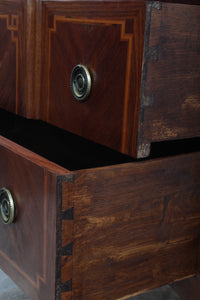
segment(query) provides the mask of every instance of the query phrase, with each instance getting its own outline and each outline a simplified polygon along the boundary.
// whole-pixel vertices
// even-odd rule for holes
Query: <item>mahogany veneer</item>
[[[200,96],[200,72],[199,32],[200,7],[168,3],[136,1],[126,2],[79,2],[75,1],[67,2],[55,2],[43,1],[42,76],[41,118],[57,126],[132,156],[145,157],[149,155],[152,142],[196,137],[200,136],[200,124],[199,120],[200,108],[199,104]],[[80,63],[87,66],[92,76],[92,90],[88,100],[83,103],[74,99],[70,86],[70,78],[73,67]]]
[[[192,275],[199,271],[198,261],[200,257],[199,246],[200,225],[199,172],[200,157],[198,153],[174,157],[71,172],[48,161],[28,150],[6,139],[1,136],[0,163],[2,171],[0,175],[0,184],[10,189],[16,202],[17,210],[16,222],[10,226],[1,224],[0,229],[1,240],[0,247],[0,260],[1,268],[9,274],[26,292],[33,299],[114,299],[146,289],[150,289],[186,276]]]
[[[199,34],[200,5],[198,0],[169,1],[92,1],[0,0],[0,108],[0,188],[5,187],[10,190],[16,203],[17,211],[15,222],[10,225],[0,224],[0,267],[22,287],[32,300],[85,300],[124,299],[130,295],[200,273],[200,149],[198,145],[200,133],[199,113],[200,87],[200,45]],[[92,76],[92,89],[89,98],[83,102],[79,102],[71,95],[70,78],[73,67],[80,63],[87,66]],[[99,144],[83,140],[89,139]]]
[[[131,156],[140,158],[149,156],[152,142],[200,137],[199,109],[200,87],[200,54],[199,28],[200,10],[199,1],[166,1],[162,2],[136,1],[88,1],[19,1],[0,1],[0,20],[1,24],[0,35],[1,48],[0,93],[0,107],[29,118],[41,119],[57,126]],[[85,102],[77,101],[72,94],[70,84],[70,76],[74,66],[81,63],[87,66],[92,76],[92,89],[91,94]]]

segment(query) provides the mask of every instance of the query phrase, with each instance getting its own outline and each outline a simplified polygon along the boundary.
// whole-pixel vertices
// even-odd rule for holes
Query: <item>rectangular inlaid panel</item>
[[[31,118],[38,118],[39,111],[40,89],[40,68],[41,70],[40,59],[41,31],[40,6],[40,2],[33,0],[28,1],[24,0],[20,0],[12,1],[13,0],[4,1],[0,0],[0,107],[14,113]]]
[[[18,113],[21,104],[22,88],[22,84],[21,80],[22,70],[20,70],[20,66],[21,62],[20,56],[22,45],[22,37],[19,35],[22,34],[22,8],[21,1],[15,1],[10,2],[0,1],[0,104],[1,108],[7,109],[12,112]]]
[[[89,139],[125,153],[132,153],[136,144],[134,134],[137,130],[138,111],[143,50],[143,45],[145,14],[145,2],[141,1],[125,2],[80,2],[76,1],[54,2],[43,1],[43,23],[42,56],[42,91],[41,117],[48,122]],[[70,85],[71,72],[78,63],[87,67],[91,75],[92,84],[91,93],[86,101],[78,101],[73,96]]]
[[[57,231],[57,203],[59,203],[59,196],[57,193],[59,175],[67,173],[67,171],[51,163],[39,156],[29,151],[2,137],[0,139],[0,164],[1,168],[0,177],[0,188],[6,187],[11,193],[16,205],[16,216],[13,223],[9,225],[4,224],[0,219],[0,266],[26,293],[32,300],[39,300],[44,299],[55,300],[56,294],[56,265],[57,241],[56,237]]]
[[[200,137],[199,107],[200,95],[199,84],[200,80],[199,31],[198,21],[200,17],[200,6],[168,3],[148,2],[145,8],[145,2],[132,1],[128,3],[124,2],[111,3],[89,2],[47,2],[43,1],[43,15],[42,80],[41,118],[57,126],[129,155],[141,158],[149,155],[152,142]],[[91,93],[86,101],[79,101],[74,98],[71,91],[70,78],[72,70],[78,64],[85,65],[91,74],[92,86]],[[142,86],[140,81],[142,76]]]
[[[124,296],[160,286],[181,278],[195,274],[198,270],[200,227],[200,187],[199,183],[200,167],[200,153],[129,164],[74,172],[74,182],[63,182],[63,199],[62,208],[63,212],[62,231],[63,250],[62,265],[62,281],[69,285],[61,293],[62,299],[66,299],[72,294],[72,299],[102,300],[106,299],[115,300]],[[73,223],[73,231],[70,230]]]

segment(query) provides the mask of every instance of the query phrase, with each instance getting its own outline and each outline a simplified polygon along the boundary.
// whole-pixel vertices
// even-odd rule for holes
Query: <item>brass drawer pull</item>
[[[91,89],[91,78],[90,74],[88,70],[85,66],[81,65],[76,65],[72,71],[71,78],[71,87],[73,95],[76,99],[80,101],[84,100],[89,96]]]
[[[13,223],[15,216],[15,204],[11,194],[9,190],[5,188],[2,188],[0,191],[0,215],[1,219],[4,224],[9,224]]]

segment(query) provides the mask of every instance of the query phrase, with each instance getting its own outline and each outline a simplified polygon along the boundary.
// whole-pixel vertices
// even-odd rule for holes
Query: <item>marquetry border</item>
[[[120,6],[115,7],[112,17],[106,16],[107,12],[104,8],[100,6],[96,3],[94,7],[94,17],[96,12],[100,12],[105,15],[104,17],[90,18],[90,14],[84,17],[74,16],[73,15],[75,11],[70,6],[70,11],[67,11],[67,6],[64,6],[62,11],[59,6],[52,8],[50,3],[44,5],[44,17],[46,14],[46,23],[47,29],[45,37],[46,41],[48,57],[46,59],[46,70],[47,82],[45,83],[47,87],[45,98],[45,118],[47,122],[49,117],[50,95],[50,78],[51,56],[51,48],[52,34],[57,31],[57,23],[60,22],[86,24],[113,25],[117,25],[121,26],[120,41],[124,41],[128,43],[127,47],[126,74],[124,92],[124,101],[123,118],[120,149],[115,149],[125,153],[134,156],[136,151],[136,143],[138,123],[138,115],[140,96],[141,69],[142,67],[142,57],[144,38],[144,32],[145,14],[146,6],[145,2],[136,2],[135,6],[131,5],[130,9],[124,8],[122,3],[123,17],[120,12]],[[129,33],[126,33],[126,22],[133,19],[133,32]],[[134,99],[131,98],[132,85],[134,88]],[[133,85],[131,76],[134,72],[135,76],[134,83]],[[48,17],[51,16],[51,20],[49,24]],[[85,9],[83,6],[84,14],[86,13]],[[135,69],[132,68],[134,63]]]
[[[0,250],[0,254],[8,263],[32,285],[36,290],[40,291],[40,286],[41,282],[46,283],[47,267],[47,218],[47,202],[48,182],[48,176],[46,173],[46,169],[43,170],[44,174],[44,193],[43,200],[44,198],[43,211],[43,221],[44,219],[43,226],[43,252],[42,259],[43,263],[42,270],[43,268],[42,274],[36,274],[36,280],[34,281],[27,273],[22,270],[18,264],[8,257],[5,253]]]
[[[6,25],[7,29],[11,32],[11,41],[15,43],[16,45],[16,98],[15,102],[16,100],[15,106],[16,104],[15,110],[16,115],[18,112],[18,98],[19,90],[18,92],[19,86],[19,77],[18,79],[19,73],[19,38],[17,33],[16,35],[16,31],[18,34],[19,28],[19,16],[17,15],[0,15],[0,19],[5,19],[6,21]]]
[[[132,34],[128,33],[125,32],[126,20],[107,20],[89,19],[85,18],[81,19],[75,18],[69,18],[62,16],[55,15],[53,19],[53,27],[49,29],[49,43],[48,47],[49,51],[48,58],[49,56],[48,65],[50,70],[51,66],[51,35],[52,33],[57,31],[57,22],[76,23],[86,24],[90,24],[111,25],[120,25],[121,27],[121,32],[120,41],[124,41],[128,42],[127,58],[126,65],[125,91],[124,94],[124,113],[123,118],[122,141],[122,152],[125,151],[126,140],[127,138],[126,133],[128,114],[128,104],[130,91],[131,71],[131,62],[133,47],[133,32]],[[50,90],[50,71],[48,74],[48,95],[47,100],[48,98],[47,107],[47,117],[49,114]]]

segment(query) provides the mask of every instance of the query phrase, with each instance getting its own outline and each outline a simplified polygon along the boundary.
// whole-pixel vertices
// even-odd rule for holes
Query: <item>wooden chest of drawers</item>
[[[0,168],[0,199],[1,215],[10,215],[4,205],[8,189],[14,199],[15,213],[13,224],[0,224],[0,267],[19,284],[33,300],[50,299],[88,299],[124,299],[129,296],[200,272],[200,156],[199,152],[200,118],[200,52],[199,27],[200,7],[196,1],[171,1],[156,2],[142,1],[31,1],[19,0],[15,1],[0,1]],[[83,101],[75,99],[72,90],[71,74],[76,65],[86,67],[91,78],[91,90],[89,96]],[[88,81],[81,76],[84,87]]]
[[[184,4],[163,2],[127,1],[108,2],[94,1],[90,2],[76,1],[0,1],[0,20],[2,28],[1,73],[2,82],[0,103],[2,108],[26,117],[44,120],[59,127],[134,157],[145,157],[149,155],[152,142],[183,139],[200,136],[199,115],[200,76],[199,71],[200,64],[199,51],[200,44],[199,37],[199,25],[200,11],[199,6]],[[73,68],[79,64],[85,65],[90,72],[92,83],[91,93],[86,101],[77,101],[73,96],[70,85],[70,79]],[[191,4],[197,4],[198,1],[190,1]]]

